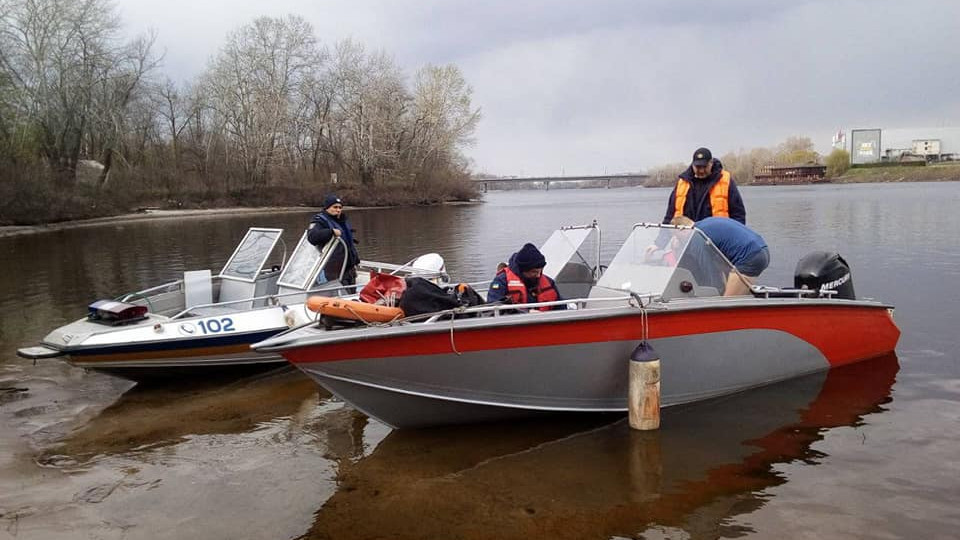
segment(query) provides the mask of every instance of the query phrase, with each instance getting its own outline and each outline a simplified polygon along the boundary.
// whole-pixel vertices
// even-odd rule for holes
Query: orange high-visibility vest
[[[509,267],[505,267],[502,271],[506,274],[507,282],[507,296],[512,304],[523,304],[528,303],[528,296],[526,287],[520,277],[512,271]],[[549,279],[541,273],[536,289],[537,293],[537,302],[549,302],[558,300],[559,296],[557,291],[551,284]],[[545,306],[536,309],[542,311],[546,311],[556,308],[556,306]]]
[[[731,177],[730,173],[726,170],[722,171],[719,179],[711,188],[709,193],[712,216],[717,217],[729,217],[729,188]],[[687,194],[691,186],[690,182],[683,178],[679,178],[676,186],[675,207],[675,212],[674,217],[678,217],[685,214],[683,213]]]

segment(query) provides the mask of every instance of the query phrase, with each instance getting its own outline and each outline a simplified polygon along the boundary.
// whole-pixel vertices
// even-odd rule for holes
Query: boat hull
[[[449,322],[372,332],[345,340],[318,339],[314,344],[278,349],[288,360],[335,394],[362,411],[394,427],[413,427],[495,420],[555,412],[619,412],[627,409],[629,355],[643,338],[642,317],[638,309],[611,310],[604,315],[570,312],[529,317],[521,315],[524,324],[511,324],[509,315],[491,323],[480,320],[459,323],[452,332]],[[648,313],[648,339],[661,358],[663,407],[709,399],[878,356],[894,350],[899,334],[886,305],[862,302],[781,302],[761,300],[680,306]]]
[[[272,307],[216,316],[172,320],[153,316],[146,320],[112,328],[82,319],[54,331],[43,340],[43,347],[55,351],[73,366],[102,372],[139,382],[182,377],[186,375],[205,377],[243,374],[276,368],[284,365],[285,361],[279,354],[258,354],[250,349],[251,344],[270,337],[286,329],[282,307]],[[217,328],[218,332],[210,332],[210,328]]]

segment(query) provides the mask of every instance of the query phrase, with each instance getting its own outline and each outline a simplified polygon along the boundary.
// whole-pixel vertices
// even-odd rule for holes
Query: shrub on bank
[[[843,175],[850,167],[850,156],[849,152],[843,149],[835,149],[826,157],[825,164],[827,166],[826,175],[829,178],[834,178]]]

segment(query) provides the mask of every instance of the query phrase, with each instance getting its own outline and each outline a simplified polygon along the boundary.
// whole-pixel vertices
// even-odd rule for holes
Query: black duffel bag
[[[406,278],[406,288],[400,299],[400,307],[404,312],[405,316],[411,316],[437,312],[462,307],[481,305],[483,301],[479,294],[467,284],[459,284],[455,286],[441,287],[426,279],[417,277]]]

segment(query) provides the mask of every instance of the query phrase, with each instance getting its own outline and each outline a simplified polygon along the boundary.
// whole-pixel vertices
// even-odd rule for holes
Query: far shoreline
[[[39,225],[19,226],[0,226],[0,238],[8,237],[111,224],[122,224],[148,220],[157,220],[208,217],[218,215],[226,216],[286,213],[319,213],[323,208],[315,207],[231,207],[229,208],[192,209],[149,209],[139,212],[87,219],[58,222]],[[397,208],[397,206],[346,206],[347,211],[392,208]],[[478,204],[480,201],[452,201],[441,204],[446,205],[465,205]]]
[[[149,209],[139,212],[104,217],[25,226],[0,226],[0,238],[111,224],[121,224],[146,220],[207,217],[215,215],[235,215],[277,213],[315,213],[323,210],[318,207],[232,207],[226,208],[192,209]],[[908,168],[909,172],[905,176],[903,169],[852,169],[842,176],[836,177],[824,182],[813,182],[782,184],[743,184],[743,186],[770,187],[808,185],[830,185],[876,183],[960,182],[960,166],[948,168],[950,174],[942,175],[931,175],[927,178],[909,173],[919,169],[914,167]],[[361,210],[395,208],[400,206],[347,206],[347,210]],[[443,205],[468,205],[481,204],[481,200],[453,201],[441,203]],[[671,186],[648,186],[655,189]],[[869,174],[869,179],[863,178]]]

